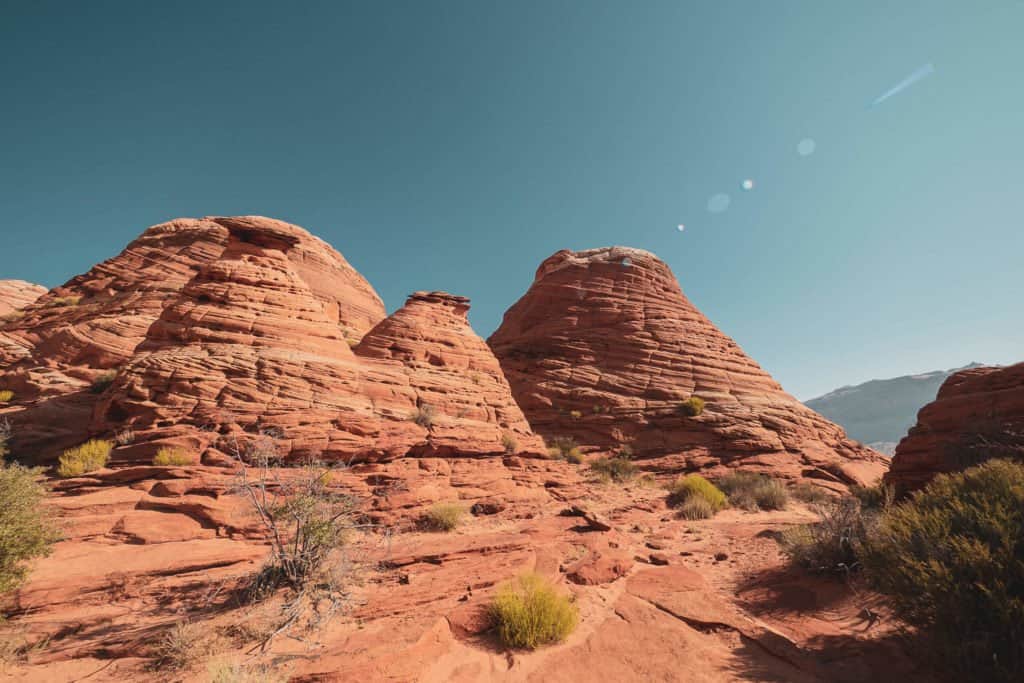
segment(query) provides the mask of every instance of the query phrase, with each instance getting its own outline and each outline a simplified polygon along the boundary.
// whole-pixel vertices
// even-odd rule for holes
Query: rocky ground
[[[898,624],[889,619],[876,597],[840,580],[811,577],[786,569],[774,536],[787,527],[813,519],[813,512],[794,501],[786,511],[752,513],[729,509],[709,521],[679,521],[666,506],[664,490],[647,478],[620,485],[592,480],[585,467],[558,461],[509,456],[472,459],[409,458],[354,467],[334,477],[332,486],[358,494],[378,530],[358,537],[352,548],[359,567],[351,572],[352,608],[314,633],[277,636],[265,653],[257,647],[279,604],[273,600],[258,606],[239,605],[236,588],[260,567],[269,549],[246,502],[232,492],[236,474],[231,468],[126,466],[56,483],[52,501],[66,535],[18,594],[15,615],[4,628],[5,641],[34,644],[24,656],[10,657],[1,676],[8,681],[210,680],[206,662],[182,671],[152,664],[155,644],[185,619],[200,629],[211,659],[271,668],[288,681],[521,681],[646,680],[685,681],[864,681],[885,672],[888,680],[930,680],[908,657]],[[574,596],[581,613],[580,625],[565,643],[531,652],[506,651],[489,630],[485,608],[496,586],[530,569],[545,574]],[[432,503],[456,500],[472,511],[452,533],[419,531],[415,522]],[[585,507],[588,517],[564,514],[574,505]]]

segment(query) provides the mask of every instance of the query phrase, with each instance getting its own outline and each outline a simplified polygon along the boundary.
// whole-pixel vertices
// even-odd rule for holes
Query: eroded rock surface
[[[648,252],[621,246],[578,252],[563,250],[543,261],[528,292],[506,313],[502,325],[488,340],[504,370],[516,398],[534,429],[547,438],[570,436],[585,445],[611,450],[628,445],[636,455],[661,458],[647,466],[669,470],[735,465],[765,469],[785,478],[810,477],[838,483],[873,482],[886,470],[882,456],[846,438],[842,429],[799,403],[688,301],[668,266]],[[688,416],[682,404],[693,395],[707,402],[702,415]]]
[[[27,306],[47,292],[46,288],[36,284],[20,280],[0,280],[0,316],[6,316]]]
[[[1024,460],[1024,362],[1006,367],[977,367],[957,372],[944,382],[935,399],[919,411],[916,423],[897,446],[890,471],[885,478],[903,492],[920,488],[938,474],[958,471],[992,457],[1008,457]]]

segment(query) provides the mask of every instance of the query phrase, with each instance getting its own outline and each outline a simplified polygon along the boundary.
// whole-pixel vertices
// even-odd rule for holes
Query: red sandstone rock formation
[[[546,437],[571,436],[582,444],[611,450],[628,444],[639,456],[665,456],[647,466],[662,469],[685,469],[737,464],[762,469],[784,477],[811,477],[845,483],[875,481],[886,469],[882,456],[847,439],[841,428],[800,404],[689,302],[669,268],[648,251],[613,246],[581,252],[560,251],[543,262],[529,291],[505,314],[504,321],[489,341],[505,372],[517,400],[535,430]],[[707,401],[700,416],[685,416],[680,405],[693,395]]]
[[[499,454],[508,450],[541,451],[542,446],[516,405],[495,357],[467,323],[468,300],[443,293],[417,293],[394,315],[385,319],[383,305],[371,286],[330,246],[294,225],[259,217],[182,219],[149,229],[122,253],[45,296],[5,329],[12,349],[0,386],[14,388],[25,408],[17,417],[15,446],[46,459],[89,436],[133,430],[138,444],[117,454],[124,459],[151,457],[159,442],[171,441],[216,459],[259,432],[274,431],[284,456],[351,460],[390,458],[408,454]],[[104,368],[117,371],[109,389],[96,384]]]
[[[937,474],[957,471],[992,457],[1012,457],[1024,460],[1024,362],[1006,367],[985,367],[966,369],[951,376],[942,384],[935,401],[920,409],[916,424],[897,446],[890,471],[885,478],[901,492],[920,488]]]
[[[46,288],[29,282],[18,280],[0,280],[0,316],[6,316],[27,306],[47,292]]]

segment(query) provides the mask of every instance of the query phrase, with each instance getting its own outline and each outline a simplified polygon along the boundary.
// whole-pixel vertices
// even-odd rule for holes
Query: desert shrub
[[[16,310],[0,316],[0,324],[16,322],[24,318],[25,314],[24,310]]]
[[[14,464],[0,466],[0,595],[18,587],[27,576],[27,563],[33,559],[49,554],[51,544],[58,539],[58,533],[44,504],[45,489],[38,481],[38,471]]]
[[[9,390],[0,390],[0,403],[9,403],[14,399],[15,395],[13,391]]]
[[[726,495],[713,484],[699,474],[691,474],[676,480],[670,485],[667,501],[670,507],[680,507],[690,498],[703,498],[715,513],[725,508],[728,503]]]
[[[797,526],[783,532],[780,541],[782,551],[794,564],[814,572],[841,572],[846,573],[860,569],[859,551],[865,537],[874,522],[874,516],[863,514],[859,502],[854,498],[846,497],[818,506],[819,521],[811,524]]]
[[[963,680],[1024,681],[1024,466],[1005,460],[992,460],[958,474],[939,476],[909,500],[886,511],[863,544],[862,557],[869,582],[888,597],[897,615],[909,624],[922,628],[937,642],[931,650]]]
[[[714,516],[717,511],[707,499],[699,496],[692,496],[687,498],[679,505],[677,513],[679,518],[692,521],[708,519]]]
[[[823,488],[807,482],[800,482],[793,487],[792,492],[793,497],[802,502],[810,504],[821,504],[828,501],[833,497]]]
[[[893,504],[895,497],[895,489],[890,485],[880,482],[873,486],[851,486],[850,490],[852,495],[860,502],[862,509],[867,510],[882,510],[887,509]]]
[[[736,471],[729,474],[716,481],[718,488],[726,494],[731,505],[747,510],[779,510],[784,509],[788,503],[788,493],[782,482],[762,474],[743,471]]]
[[[77,306],[82,300],[82,296],[78,295],[70,295],[72,296],[53,297],[43,303],[43,307],[50,308],[57,308]]]
[[[125,446],[134,443],[135,437],[133,430],[127,428],[117,432],[115,436],[115,442],[120,446]]]
[[[112,385],[117,376],[117,369],[112,369],[103,372],[94,379],[90,387],[90,391],[95,394],[101,394]]]
[[[632,479],[636,476],[638,469],[634,463],[627,459],[618,457],[604,457],[590,463],[590,470],[600,478],[605,481],[620,483],[626,482]]]
[[[218,659],[208,663],[207,672],[210,683],[286,683],[289,679],[287,674],[274,671],[270,666],[263,664],[245,664],[227,659]]]
[[[534,649],[542,645],[562,642],[574,629],[578,621],[578,609],[571,598],[561,595],[549,581],[536,574],[526,574],[499,589],[490,606],[490,614],[502,642],[508,647]]]
[[[428,430],[432,428],[436,417],[436,412],[433,406],[427,404],[423,404],[418,407],[416,412],[410,418],[418,425]]]
[[[705,401],[701,398],[696,396],[692,396],[678,405],[678,410],[683,416],[694,417],[701,415],[705,406]]]
[[[634,455],[634,449],[628,444],[621,444],[618,449],[617,454],[618,458],[632,459]]]
[[[59,459],[57,470],[58,477],[66,478],[75,477],[102,468],[107,464],[113,445],[111,441],[93,439],[79,446],[65,451]]]
[[[570,417],[574,420],[578,420],[582,419],[583,415],[582,411],[577,410],[573,410],[571,411],[570,412]]]
[[[501,441],[505,454],[512,454],[518,452],[518,443],[514,436],[508,432],[504,432],[502,435]]]
[[[554,437],[548,445],[548,452],[550,457],[555,458],[563,458],[578,465],[582,460],[582,455],[576,441],[571,437]]]
[[[448,532],[457,528],[466,512],[466,509],[461,505],[457,503],[447,503],[441,502],[432,506],[423,518],[423,526],[431,530]]]
[[[158,451],[153,460],[153,465],[158,466],[182,466],[195,464],[196,460],[189,452],[183,449],[171,447],[161,447]]]
[[[160,670],[165,669],[182,670],[191,668],[215,655],[223,645],[204,625],[185,620],[177,623],[161,636],[153,648],[153,668]]]
[[[0,418],[0,458],[5,458],[9,453],[9,441],[12,435],[12,428],[10,422],[5,418]]]

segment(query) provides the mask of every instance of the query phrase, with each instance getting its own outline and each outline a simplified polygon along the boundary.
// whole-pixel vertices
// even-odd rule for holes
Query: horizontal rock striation
[[[651,467],[689,469],[741,464],[788,477],[812,477],[844,483],[876,480],[886,469],[882,456],[847,439],[842,429],[799,403],[688,301],[668,266],[648,252],[621,246],[577,252],[562,250],[541,263],[530,290],[507,312],[501,325],[488,341],[504,369],[516,399],[535,430],[547,438],[570,436],[582,444],[603,449],[631,448],[636,455],[662,458]],[[695,395],[707,403],[701,415],[689,416],[683,403]]]
[[[944,382],[935,400],[920,410],[915,424],[897,446],[886,481],[892,483],[901,494],[922,487],[937,474],[955,472],[993,457],[1008,457],[1024,461],[1024,362],[1006,367],[978,367],[957,372]]]

